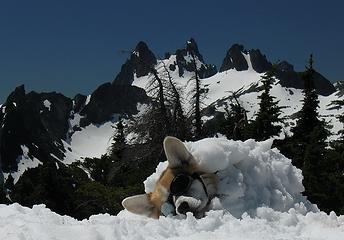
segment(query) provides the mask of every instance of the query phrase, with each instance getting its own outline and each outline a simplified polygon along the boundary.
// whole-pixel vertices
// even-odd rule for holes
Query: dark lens
[[[180,195],[186,192],[190,186],[191,182],[191,180],[190,176],[183,174],[178,174],[173,180],[170,187],[170,192],[174,195]]]

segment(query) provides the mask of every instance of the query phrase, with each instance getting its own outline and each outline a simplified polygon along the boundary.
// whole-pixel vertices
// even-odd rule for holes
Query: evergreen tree
[[[302,109],[299,113],[299,117],[294,128],[292,128],[293,135],[291,139],[291,153],[294,165],[302,169],[305,161],[305,151],[310,143],[311,141],[319,143],[319,147],[324,147],[326,139],[330,132],[326,128],[326,123],[320,119],[317,109],[319,108],[319,102],[313,80],[314,71],[313,66],[313,58],[310,54],[309,64],[308,68],[306,66],[306,71],[303,75],[304,83],[304,88],[303,92],[304,96]],[[315,140],[310,138],[314,138],[314,132],[312,131],[316,131],[319,133],[315,135],[319,138]]]
[[[314,74],[313,63],[313,57],[311,53],[309,61],[309,65],[306,69],[306,71],[303,75],[304,84],[304,88],[303,92],[304,96],[302,109],[299,113],[299,118],[296,123],[296,126],[292,129],[293,135],[294,133],[295,138],[304,140],[305,141],[306,139],[316,126],[322,124],[317,110],[319,107],[319,103],[318,96],[314,84],[313,78]]]
[[[252,131],[253,136],[252,137],[260,141],[265,140],[273,136],[277,136],[281,130],[281,126],[277,125],[277,124],[282,122],[282,119],[280,117],[281,111],[281,107],[278,106],[278,101],[274,101],[275,97],[270,95],[270,91],[274,80],[275,71],[274,67],[264,74],[262,78],[263,88],[263,93],[257,98],[260,99],[259,107],[259,110],[254,121],[251,124]]]

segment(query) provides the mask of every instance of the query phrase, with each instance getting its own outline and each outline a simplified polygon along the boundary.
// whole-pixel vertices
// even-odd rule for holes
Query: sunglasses
[[[194,179],[195,178],[191,176],[186,174],[181,173],[183,174],[178,174],[172,181],[171,185],[170,186],[170,194],[174,195],[179,196],[183,194],[188,191]]]

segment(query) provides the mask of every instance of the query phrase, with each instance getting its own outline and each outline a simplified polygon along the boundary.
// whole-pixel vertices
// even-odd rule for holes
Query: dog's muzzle
[[[174,212],[173,214],[179,213],[180,214],[185,214],[193,209],[195,209],[199,206],[201,201],[193,198],[191,197],[183,196],[184,194],[188,192],[193,182],[193,181],[198,180],[201,184],[208,201],[206,205],[208,205],[210,201],[209,195],[205,184],[202,178],[199,173],[194,173],[190,175],[182,173],[176,176],[172,181],[172,182],[170,186],[170,193],[168,199],[168,203],[172,205],[174,208]],[[174,197],[178,198],[176,203],[175,204]]]

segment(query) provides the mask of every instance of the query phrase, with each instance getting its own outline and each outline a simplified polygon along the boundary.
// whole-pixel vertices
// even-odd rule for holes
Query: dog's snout
[[[188,203],[186,202],[182,202],[178,207],[177,212],[178,210],[178,213],[186,215],[185,214],[190,211],[190,207]]]

